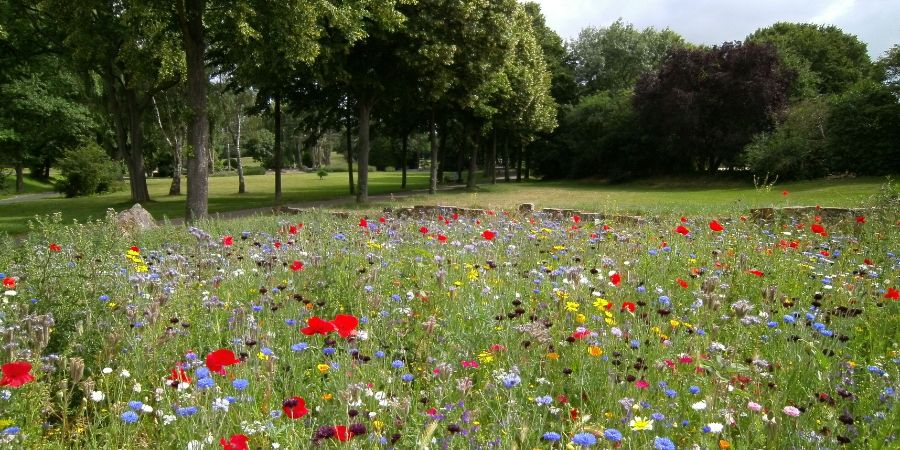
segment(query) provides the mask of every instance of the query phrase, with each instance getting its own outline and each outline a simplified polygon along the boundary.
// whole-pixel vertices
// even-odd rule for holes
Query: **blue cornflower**
[[[395,368],[403,368],[405,365],[403,361],[398,360],[394,360],[391,364],[392,367]]]
[[[655,437],[653,444],[655,450],[676,450],[676,446],[670,439],[663,437]]]
[[[551,396],[547,395],[543,395],[545,396],[537,397],[535,400],[538,405],[547,405],[551,404],[553,400]]]
[[[623,435],[619,430],[612,428],[605,430],[603,434],[604,438],[612,442],[619,442],[623,439]]]
[[[336,351],[336,349],[332,347],[326,347],[322,350],[325,355],[333,355]]]
[[[769,321],[767,324],[768,327],[771,328],[776,328],[778,325],[778,323],[774,321]]]
[[[374,357],[378,358],[382,358],[385,357],[385,352],[380,350],[374,353]]]
[[[110,297],[107,295],[101,295],[99,298],[99,300],[103,302],[107,302],[108,301]]]
[[[263,355],[270,356],[274,356],[274,351],[267,347],[263,347],[260,351]]]
[[[794,316],[789,314],[783,316],[783,321],[788,324],[795,324],[796,320]]]
[[[142,409],[143,405],[143,403],[139,401],[129,401],[128,404],[129,408],[133,410],[138,411]]]
[[[673,389],[666,389],[665,391],[665,395],[671,398],[675,398],[677,395],[677,391],[676,391]]]
[[[553,442],[558,441],[561,439],[561,435],[559,433],[553,432],[547,432],[543,434],[542,439],[546,441],[550,441]]]
[[[690,386],[689,388],[689,392],[692,394],[697,394],[699,393],[701,389],[697,386]]]
[[[11,426],[6,428],[1,432],[4,434],[9,435],[13,435],[19,433],[21,430],[21,428],[17,426]]]
[[[240,391],[241,391],[247,388],[250,384],[248,380],[238,378],[240,379],[236,379],[232,382],[232,386],[236,389]]]
[[[589,433],[582,432],[574,435],[572,439],[572,443],[584,447],[588,447],[592,445],[596,444],[597,440],[593,434]]]
[[[285,321],[286,325],[291,326],[293,326],[297,323],[295,319],[286,319]]]
[[[521,379],[519,375],[515,373],[509,373],[503,377],[502,382],[505,388],[512,388],[519,385],[521,383]]]
[[[412,374],[411,374],[408,373],[401,376],[401,380],[405,382],[411,382],[414,378]]]
[[[664,414],[657,412],[652,414],[651,413],[651,418],[656,421],[663,421],[665,418]]]
[[[877,376],[881,376],[885,375],[886,372],[882,369],[877,366],[867,366],[867,370],[871,373]]]
[[[630,342],[630,344],[631,348],[635,349],[639,348],[640,344],[640,341],[636,339],[632,339]]]
[[[198,389],[207,389],[215,386],[215,382],[212,378],[208,377],[206,377],[198,379],[197,384]]]
[[[127,411],[123,413],[122,413],[120,417],[121,417],[122,421],[129,424],[133,424],[139,420],[139,418],[138,414],[133,411]]]
[[[669,297],[664,295],[658,298],[658,300],[661,304],[666,306],[670,305],[671,302]]]
[[[198,412],[198,408],[193,406],[188,406],[190,407],[185,407],[177,408],[176,410],[176,414],[183,417],[190,416],[197,413]]]
[[[201,367],[196,369],[194,373],[197,378],[205,378],[210,376],[210,370],[205,367]]]
[[[304,342],[299,343],[291,345],[291,350],[295,352],[302,351],[308,348],[308,344]]]

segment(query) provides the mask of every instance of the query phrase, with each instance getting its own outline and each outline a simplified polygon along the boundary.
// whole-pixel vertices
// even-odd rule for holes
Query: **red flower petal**
[[[359,222],[359,226],[364,228],[368,227],[368,224],[365,218],[361,218]]]
[[[889,288],[887,292],[884,296],[885,300],[886,299],[900,300],[900,291],[894,288]],[[5,370],[4,368],[4,372],[5,374]]]
[[[233,237],[229,235],[223,237],[222,242],[224,246],[232,246],[233,244]]]
[[[681,278],[677,278],[676,281],[682,288],[688,288],[688,283],[684,280]]]
[[[609,280],[613,285],[617,286],[620,284],[621,280],[621,276],[617,273],[612,273],[614,274],[610,275]]]
[[[306,335],[310,335],[319,334],[326,335],[331,332],[337,330],[336,326],[331,322],[326,321],[316,316],[314,316],[307,319],[307,327],[302,329],[301,332]]]
[[[350,336],[359,324],[359,320],[353,315],[340,315],[339,313],[331,323],[336,329],[338,333],[341,337],[346,338]]]
[[[0,386],[6,386],[16,388],[35,380],[34,378],[30,373],[32,366],[28,361],[17,361],[2,365],[2,379],[0,379]]]
[[[751,269],[753,270],[748,270],[747,273],[754,275],[757,277],[762,277],[764,276],[763,272],[760,271],[755,269]]]
[[[227,442],[224,438],[220,439],[220,444],[224,450],[249,450],[248,444],[249,438],[242,434],[237,434],[230,437]]]
[[[690,230],[684,226],[683,225],[679,225],[675,230],[675,232],[686,236],[686,235],[690,233]]]
[[[335,438],[339,441],[343,442],[347,441],[353,437],[353,433],[349,431],[347,426],[343,425],[338,425],[334,427],[335,429]]]
[[[482,237],[487,240],[492,240],[496,235],[497,234],[489,230],[485,230],[482,234]]]
[[[287,400],[283,404],[283,411],[286,416],[291,419],[299,419],[306,415],[310,411],[306,408],[305,401],[302,397],[295,396]]]
[[[205,360],[207,368],[211,371],[223,375],[226,373],[223,367],[239,363],[241,362],[235,356],[234,352],[228,349],[219,349],[209,354]]]
[[[709,227],[712,231],[719,232],[720,232],[724,230],[724,228],[720,223],[715,220],[713,220],[709,223]]]
[[[304,265],[301,261],[295,260],[291,265],[290,267],[292,271],[298,271],[303,269]]]

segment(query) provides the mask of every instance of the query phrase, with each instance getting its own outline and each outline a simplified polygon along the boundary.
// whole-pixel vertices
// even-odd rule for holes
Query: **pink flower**
[[[754,412],[760,412],[762,409],[762,405],[759,404],[752,401],[747,402],[747,408]]]
[[[647,381],[643,380],[638,380],[635,382],[635,386],[639,389],[646,389],[649,387],[649,383]]]
[[[784,415],[785,414],[792,417],[798,417],[800,414],[800,410],[797,408],[793,406],[787,406],[783,408]]]

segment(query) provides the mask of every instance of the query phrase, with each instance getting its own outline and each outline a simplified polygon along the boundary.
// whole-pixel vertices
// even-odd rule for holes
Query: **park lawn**
[[[36,200],[18,204],[0,205],[0,232],[18,234],[28,231],[28,221],[37,216],[45,216],[60,212],[64,223],[104,218],[108,207],[119,211],[131,207],[130,194],[127,189],[118,192],[79,198],[59,198]],[[237,195],[238,177],[209,177],[209,212],[213,214],[230,211],[271,207],[274,203],[274,174],[246,176],[246,194]],[[284,173],[283,178],[283,199],[285,204],[333,199],[345,196],[349,198],[347,173],[333,173],[320,180],[316,174],[306,173]],[[160,178],[147,180],[152,201],[143,206],[157,218],[181,219],[184,215],[185,195],[168,196],[171,179]],[[373,195],[400,192],[400,173],[376,172],[369,175],[369,193]],[[411,173],[408,182],[410,189],[419,189],[427,187],[428,173]],[[183,179],[182,192],[186,190],[186,179]]]
[[[23,194],[29,194],[47,192],[52,192],[54,189],[52,182],[44,182],[27,176],[23,178],[24,184],[24,190]],[[15,175],[8,177],[5,189],[0,189],[0,199],[10,198],[20,194],[15,194]]]
[[[350,209],[373,210],[388,206],[403,206],[420,204],[445,205],[501,210],[515,209],[521,203],[534,203],[537,208],[549,207],[574,209],[586,211],[637,214],[685,214],[745,212],[755,207],[817,205],[837,207],[853,207],[868,204],[887,182],[886,178],[869,177],[837,180],[823,180],[781,183],[769,189],[758,189],[749,183],[731,180],[652,179],[620,184],[566,181],[484,184],[475,192],[460,190],[441,192],[434,196],[416,195],[392,201],[373,202],[369,207],[357,206],[350,202],[339,206]]]
[[[347,190],[347,173],[333,173],[321,180],[313,173],[286,173],[283,177],[284,203],[288,205],[344,198],[345,202],[331,203],[331,207],[373,214],[383,208],[427,204],[506,210],[515,209],[520,203],[534,203],[537,208],[551,207],[600,212],[638,214],[665,214],[744,213],[752,207],[811,205],[845,207],[861,206],[871,202],[886,182],[884,178],[875,177],[781,183],[769,189],[757,189],[750,183],[732,180],[684,179],[651,179],[619,184],[609,184],[585,181],[566,181],[481,184],[476,193],[459,189],[441,192],[434,196],[420,194],[392,199],[378,199],[366,205],[356,205]],[[128,190],[96,196],[71,199],[47,199],[12,205],[0,205],[0,232],[16,234],[28,231],[27,220],[61,211],[64,222],[103,218],[108,207],[120,210],[130,207]],[[247,176],[247,194],[237,195],[237,177],[210,177],[209,210],[211,214],[273,206],[274,174]],[[169,179],[150,179],[149,184],[151,197],[154,201],[144,206],[157,218],[179,219],[183,216],[185,196],[168,197]],[[372,172],[370,176],[370,195],[400,193],[400,172]],[[428,172],[409,172],[409,189],[427,188]]]

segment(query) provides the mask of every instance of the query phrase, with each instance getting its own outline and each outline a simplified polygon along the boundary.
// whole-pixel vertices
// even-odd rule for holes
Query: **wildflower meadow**
[[[635,222],[498,211],[467,217],[448,212],[418,217],[306,214],[199,223],[192,227],[165,226],[134,235],[123,234],[109,221],[64,226],[52,218],[35,223],[27,236],[0,243],[2,366],[0,385],[0,443],[11,448],[123,449],[128,448],[235,449],[301,448],[414,449],[740,449],[897,448],[900,305],[900,240],[897,210],[871,209],[857,217],[779,217],[764,222],[740,213],[684,217],[676,213]]]

